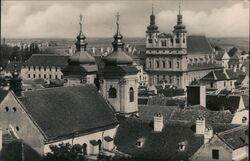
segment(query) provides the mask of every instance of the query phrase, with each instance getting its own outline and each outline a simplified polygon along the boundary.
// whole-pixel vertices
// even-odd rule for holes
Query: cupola
[[[130,56],[128,56],[124,50],[124,45],[123,40],[122,42],[123,37],[120,32],[119,29],[119,12],[116,17],[117,17],[116,26],[117,24],[117,30],[115,35],[113,36],[114,40],[112,44],[113,46],[113,52],[106,57],[106,65],[132,65],[133,60],[132,59]]]

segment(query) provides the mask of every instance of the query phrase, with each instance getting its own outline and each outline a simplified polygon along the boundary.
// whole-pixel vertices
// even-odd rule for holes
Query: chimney
[[[156,113],[154,116],[154,132],[161,132],[164,126],[163,119],[163,117],[161,113]]]
[[[213,136],[213,131],[212,127],[207,127],[205,128],[204,137],[204,144],[206,144]]]
[[[101,47],[101,53],[105,52],[104,51],[103,47],[102,49]]]
[[[187,86],[187,101],[186,99],[187,105],[191,105],[191,106],[195,105],[199,105],[205,107],[206,107],[206,86],[194,85],[189,85],[191,86]]]
[[[95,47],[94,48],[93,46],[92,51],[95,55]]]
[[[197,118],[196,121],[196,134],[199,135],[204,135],[205,129],[205,118],[201,116]]]

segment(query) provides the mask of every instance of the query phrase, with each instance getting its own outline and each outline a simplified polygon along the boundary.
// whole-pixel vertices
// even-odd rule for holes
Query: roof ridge
[[[216,80],[218,79],[214,71],[212,71],[212,73],[214,77],[215,81]]]
[[[221,135],[227,134],[231,132],[233,132],[241,129],[245,129],[249,126],[245,125],[241,125],[243,126],[239,126],[225,131],[223,131],[219,133],[216,134]]]

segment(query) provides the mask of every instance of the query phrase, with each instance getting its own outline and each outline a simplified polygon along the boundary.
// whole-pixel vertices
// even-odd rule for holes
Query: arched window
[[[85,142],[83,145],[83,154],[86,155],[87,155],[87,144]]]
[[[172,68],[172,63],[173,62],[169,61],[169,68]]]
[[[180,63],[178,61],[176,65],[178,66],[176,66],[178,70],[180,67]]]
[[[100,139],[98,140],[99,150],[103,149],[102,148],[102,143]]]
[[[160,61],[156,61],[157,68],[159,68],[160,67],[159,62]]]
[[[164,69],[166,66],[166,65],[165,61],[162,61],[163,67]]]
[[[129,89],[129,98],[130,102],[134,102],[134,91],[132,87]]]
[[[115,88],[111,87],[109,90],[109,98],[116,98],[117,96],[117,92]]]

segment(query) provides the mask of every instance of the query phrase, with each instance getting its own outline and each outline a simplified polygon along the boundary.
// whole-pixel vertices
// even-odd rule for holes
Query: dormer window
[[[139,138],[141,139],[138,139],[135,145],[138,147],[136,148],[142,148],[143,144],[144,144],[145,140],[144,138]]]
[[[244,116],[242,119],[242,123],[246,123],[247,122],[247,118]]]
[[[186,147],[186,146],[185,142],[181,142],[183,143],[179,143],[178,146],[179,151],[184,151]]]
[[[132,87],[129,89],[129,100],[130,102],[134,102],[134,91]]]
[[[8,112],[9,111],[9,107],[6,106],[5,108],[5,112]]]

